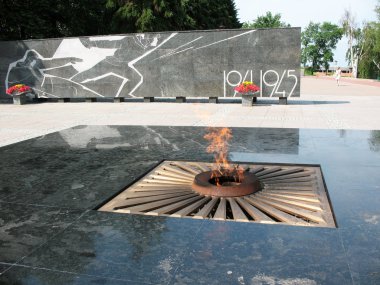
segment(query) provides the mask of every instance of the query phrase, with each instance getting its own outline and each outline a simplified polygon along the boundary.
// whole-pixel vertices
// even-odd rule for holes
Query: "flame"
[[[228,161],[229,140],[233,137],[232,132],[230,128],[208,128],[208,133],[203,137],[209,141],[209,145],[206,150],[209,153],[214,153],[215,161],[215,166],[212,170],[212,174],[211,178],[215,178],[216,186],[222,186],[220,179],[222,177],[233,177],[234,181],[239,183],[243,180],[244,176],[244,169],[238,165],[231,165]]]

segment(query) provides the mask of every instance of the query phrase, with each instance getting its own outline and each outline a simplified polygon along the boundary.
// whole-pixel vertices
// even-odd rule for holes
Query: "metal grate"
[[[253,194],[239,197],[221,197],[205,196],[196,192],[192,188],[194,177],[199,173],[211,170],[214,163],[177,161],[164,161],[143,177],[100,208],[99,210],[122,213],[152,215],[161,215],[175,217],[188,217],[196,219],[230,220],[244,222],[278,223],[303,226],[336,227],[324,185],[320,168],[315,166],[239,164],[250,172],[255,174],[261,183],[261,190]]]

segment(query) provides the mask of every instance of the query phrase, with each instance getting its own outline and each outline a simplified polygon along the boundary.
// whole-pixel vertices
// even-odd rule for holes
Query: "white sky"
[[[322,23],[328,21],[338,25],[345,9],[350,9],[353,13],[358,24],[362,25],[362,23],[376,20],[376,14],[374,10],[378,0],[235,0],[236,6],[238,10],[238,16],[241,22],[252,21],[259,16],[265,15],[268,10],[275,14],[280,13],[282,21],[290,24],[294,27],[306,28],[310,21]],[[338,44],[334,54],[334,58],[339,66],[347,66],[345,55],[347,48],[347,39],[343,38]]]

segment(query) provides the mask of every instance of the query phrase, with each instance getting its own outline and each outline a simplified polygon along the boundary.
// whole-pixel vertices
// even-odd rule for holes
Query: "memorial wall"
[[[52,39],[16,41],[0,41],[0,97],[7,97],[5,90],[14,84],[23,83],[31,86],[40,97],[54,98],[149,97],[231,97],[240,96],[232,89],[243,81],[252,81],[261,87],[260,97],[300,97],[300,28],[280,28],[278,29],[193,31],[189,32],[169,32]]]

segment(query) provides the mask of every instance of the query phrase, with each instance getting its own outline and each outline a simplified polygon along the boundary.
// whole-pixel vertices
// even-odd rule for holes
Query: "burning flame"
[[[214,178],[217,186],[222,186],[220,177],[233,177],[234,182],[240,183],[244,177],[244,169],[238,165],[231,165],[228,161],[229,140],[233,137],[232,132],[230,128],[208,128],[209,132],[203,137],[209,141],[209,145],[206,150],[209,153],[214,153],[215,161],[215,167],[212,171],[211,179]]]

